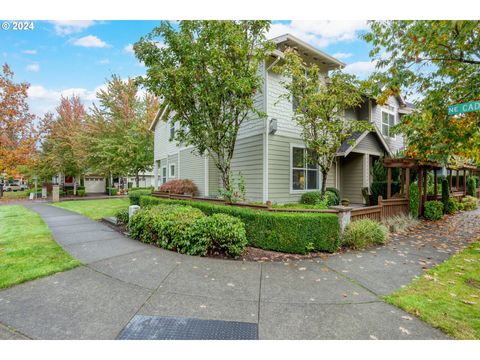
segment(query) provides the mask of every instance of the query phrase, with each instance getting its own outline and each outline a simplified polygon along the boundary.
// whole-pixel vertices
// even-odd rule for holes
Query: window
[[[295,110],[296,110],[298,106],[298,102],[296,98],[292,96],[292,111],[295,112]]]
[[[391,129],[395,124],[395,116],[393,113],[389,113],[382,111],[382,135],[390,137],[394,137],[394,135],[391,135]]]
[[[292,190],[297,191],[311,190],[315,190],[319,188],[319,176],[318,165],[311,163],[311,156],[309,156],[309,151],[304,148],[298,147],[291,147],[291,157],[292,161],[291,176]]]
[[[168,167],[164,166],[162,168],[161,180],[162,184],[163,184],[167,182],[167,168]]]
[[[169,177],[175,177],[175,164],[170,164],[170,172]]]
[[[172,122],[170,122],[170,132],[169,141],[173,141],[174,140],[175,132],[175,124],[172,120]]]

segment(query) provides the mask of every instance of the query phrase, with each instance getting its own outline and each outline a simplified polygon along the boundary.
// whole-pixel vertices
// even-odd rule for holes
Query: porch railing
[[[378,205],[365,207],[357,208],[352,209],[351,216],[351,221],[368,218],[373,220],[380,221],[386,218],[402,214],[407,215],[409,211],[409,202],[407,198],[392,198],[384,200],[381,195],[378,198]]]

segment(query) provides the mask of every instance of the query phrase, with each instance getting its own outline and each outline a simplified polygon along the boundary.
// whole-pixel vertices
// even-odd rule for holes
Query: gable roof
[[[154,131],[155,127],[159,120],[163,119],[168,112],[168,104],[161,104],[152,122],[149,127],[150,132],[151,131]]]
[[[382,145],[388,155],[392,157],[392,153],[388,145],[383,136],[380,132],[378,128],[375,124],[371,124],[374,126],[374,131],[356,132],[350,136],[350,138],[343,142],[337,152],[337,156],[342,156],[346,157],[369,133],[375,134],[377,138]]]
[[[315,61],[319,62],[324,65],[330,70],[338,68],[342,68],[347,65],[341,61],[322,51],[314,47],[300,39],[288,33],[271,39],[275,44],[280,45],[284,45],[287,47],[295,48],[299,53],[303,55],[311,58]]]

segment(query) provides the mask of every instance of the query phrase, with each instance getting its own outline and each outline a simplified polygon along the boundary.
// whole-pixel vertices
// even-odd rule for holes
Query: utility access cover
[[[135,315],[119,335],[118,339],[127,340],[254,340],[258,339],[257,328],[257,324],[253,323],[229,321],[193,319],[189,318],[166,317]]]

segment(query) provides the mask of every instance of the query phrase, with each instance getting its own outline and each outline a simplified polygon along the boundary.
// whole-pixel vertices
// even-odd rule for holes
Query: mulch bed
[[[480,237],[480,209],[474,211],[464,212],[454,215],[447,215],[441,220],[433,222],[422,220],[420,225],[400,233],[395,233],[390,235],[390,242],[385,246],[394,246],[399,243],[411,242],[415,247],[419,248],[429,245],[448,253],[454,254],[466,247],[467,245]],[[265,250],[249,246],[243,256],[235,260],[218,253],[209,254],[208,257],[239,261],[274,262],[283,262],[300,260],[319,259],[325,259],[333,255],[348,251],[348,249],[339,249],[336,253],[332,254],[323,252],[313,252],[304,255],[298,254],[292,254]],[[127,235],[125,227],[120,226],[116,226],[102,219],[103,223],[121,233]]]

